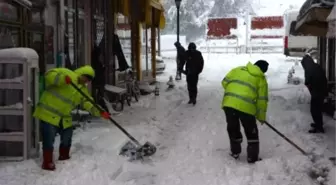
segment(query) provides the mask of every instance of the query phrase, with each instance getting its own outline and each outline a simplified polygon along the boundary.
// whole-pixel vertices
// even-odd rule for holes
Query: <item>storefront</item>
[[[40,73],[44,73],[46,69],[45,52],[45,45],[43,15],[44,3],[39,3],[40,1],[32,1],[32,2],[25,0],[25,1],[14,0],[16,1],[8,0],[4,0],[0,2],[0,49],[6,48],[17,47],[27,47],[32,48],[38,52],[39,56],[39,63]]]
[[[82,0],[64,0],[64,15],[65,21],[64,28],[65,26],[64,35],[64,41],[65,67],[73,69],[77,68],[86,64],[90,63],[89,55],[91,47],[90,46],[91,40],[86,38],[90,38],[90,19],[89,17],[90,13],[89,9],[90,5],[90,1]]]
[[[335,37],[330,37],[331,34],[327,34],[329,29],[330,24],[328,22],[327,18],[332,16],[335,13],[332,13],[332,9],[335,5],[335,2],[323,1],[317,1],[307,0],[301,7],[299,16],[297,17],[297,21],[295,30],[296,34],[303,35],[310,35],[318,37],[318,50],[319,54],[318,58],[318,62],[323,68],[326,72],[326,75],[330,83],[335,83],[336,76],[335,73]],[[322,7],[321,3],[324,3]]]

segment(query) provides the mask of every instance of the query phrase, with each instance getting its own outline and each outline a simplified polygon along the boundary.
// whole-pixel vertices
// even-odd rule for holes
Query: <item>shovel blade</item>
[[[147,142],[144,145],[137,150],[142,153],[141,154],[141,155],[147,157],[151,156],[155,154],[157,149],[156,149],[155,145],[151,144],[153,143]]]
[[[156,147],[152,144],[150,142],[146,142],[144,145],[139,147],[130,141],[128,141],[121,149],[119,155],[125,156],[129,158],[131,161],[136,160],[143,159],[143,157],[148,157],[153,155],[156,151]]]

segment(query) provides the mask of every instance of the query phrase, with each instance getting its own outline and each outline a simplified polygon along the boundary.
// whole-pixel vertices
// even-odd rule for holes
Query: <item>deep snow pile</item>
[[[119,116],[113,117],[143,143],[148,140],[157,145],[158,151],[151,159],[143,164],[127,162],[125,158],[117,156],[118,146],[128,140],[114,126],[102,121],[94,121],[84,129],[76,131],[72,152],[72,159],[66,162],[56,162],[57,171],[52,173],[40,170],[40,159],[33,160],[17,163],[0,164],[0,185],[7,185],[79,185],[112,185],[116,184],[131,185],[147,185],[151,184],[160,185],[264,185],[308,185],[317,184],[312,179],[312,162],[304,156],[266,126],[260,126],[261,156],[263,160],[253,165],[246,164],[246,138],[243,144],[243,152],[239,161],[233,160],[229,155],[229,146],[224,113],[220,108],[223,92],[220,82],[228,71],[234,67],[245,64],[249,60],[254,61],[262,58],[271,63],[267,75],[270,92],[270,102],[268,112],[268,121],[296,143],[308,151],[313,151],[329,156],[335,155],[335,129],[334,121],[325,118],[327,134],[323,135],[318,134],[312,135],[307,133],[311,119],[309,113],[309,96],[303,85],[295,85],[287,84],[288,71],[295,63],[286,61],[282,55],[213,55],[204,55],[205,61],[204,73],[200,76],[198,104],[194,107],[186,104],[188,100],[185,81],[177,82],[175,88],[171,90],[166,90],[169,76],[175,74],[175,61],[166,59],[167,68],[165,73],[157,79],[161,82],[161,89],[159,98],[153,95],[145,96],[138,102],[129,107]],[[327,162],[323,161],[318,165],[330,167]],[[296,75],[303,77],[302,71],[297,70]]]

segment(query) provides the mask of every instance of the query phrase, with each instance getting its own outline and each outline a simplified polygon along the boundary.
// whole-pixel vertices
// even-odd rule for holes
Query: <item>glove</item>
[[[108,112],[102,112],[101,115],[102,118],[106,119],[110,119],[111,114]]]
[[[65,82],[66,84],[70,84],[72,81],[72,80],[69,76],[65,76]]]
[[[258,120],[262,126],[264,124],[265,122],[266,121]]]

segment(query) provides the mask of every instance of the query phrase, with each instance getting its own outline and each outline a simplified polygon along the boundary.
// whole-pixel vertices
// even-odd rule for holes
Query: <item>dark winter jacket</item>
[[[191,48],[189,44],[188,50],[186,52],[186,74],[189,75],[199,75],[203,70],[204,64],[204,60],[201,52],[197,50],[196,51],[196,46]],[[193,44],[192,42],[191,44]]]
[[[328,91],[328,83],[325,72],[322,67],[318,64],[315,63],[311,56],[307,55],[305,55],[302,60],[301,63],[304,70],[305,78],[305,84],[308,88],[310,92],[312,97],[326,98]]]
[[[124,71],[129,68],[130,68],[127,62],[124,54],[122,48],[120,41],[120,40],[117,34],[114,34],[113,41],[113,55],[117,57],[118,65],[118,71]],[[105,45],[105,35],[104,35],[101,42],[100,41],[99,47],[104,57]]]
[[[99,56],[103,55],[100,48],[98,48],[100,47],[95,45],[93,48],[91,55],[91,65],[93,69],[94,69],[96,74],[94,80],[93,78],[93,83],[96,85],[104,85],[105,83],[105,67],[103,63],[103,61],[101,61],[101,57]]]
[[[174,44],[177,50],[177,56],[179,60],[178,70],[181,71],[183,70],[183,66],[185,65],[186,59],[186,51],[184,47],[178,42],[175,42]]]

